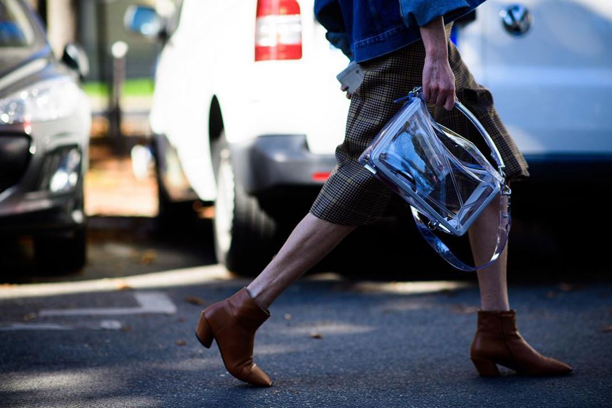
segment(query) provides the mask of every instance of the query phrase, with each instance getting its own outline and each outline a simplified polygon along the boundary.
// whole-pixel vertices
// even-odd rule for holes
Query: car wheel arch
[[[214,94],[210,103],[209,113],[208,128],[209,141],[211,145],[221,137],[225,129],[221,108],[218,97]]]

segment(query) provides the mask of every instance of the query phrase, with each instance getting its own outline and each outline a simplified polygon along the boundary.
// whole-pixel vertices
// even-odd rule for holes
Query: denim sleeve
[[[339,49],[352,61],[353,57],[348,36],[346,33],[335,33],[328,31],[326,34],[326,39],[334,46]]]
[[[464,0],[438,0],[434,1],[428,0],[399,0],[402,18],[408,27],[423,26],[427,24],[437,17],[448,15],[454,15],[470,10],[470,4]]]
[[[317,20],[327,30],[326,39],[333,45],[341,50],[349,59],[353,58],[349,40],[338,0],[316,0],[314,6],[314,13]]]
[[[314,6],[314,11],[315,17],[319,23],[325,27],[328,31],[338,33],[346,31],[345,25],[338,0],[316,0]]]

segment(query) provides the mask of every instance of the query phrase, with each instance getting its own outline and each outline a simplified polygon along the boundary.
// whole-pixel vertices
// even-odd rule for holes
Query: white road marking
[[[86,281],[16,285],[6,285],[0,286],[0,299],[7,299],[55,296],[69,294],[116,291],[119,285],[126,285],[135,289],[148,289],[174,287],[178,286],[199,285],[209,283],[219,284],[219,282],[234,279],[226,269],[221,264],[201,267],[187,268],[114,279],[99,279]]]
[[[172,314],[176,313],[177,309],[175,305],[165,293],[161,292],[137,292],[133,294],[140,306],[133,308],[92,308],[70,309],[43,309],[37,314],[41,317],[58,316],[68,316],[123,315],[150,314]]]
[[[106,330],[119,330],[123,327],[122,326],[121,322],[114,320],[104,320],[100,322],[100,328]]]
[[[3,323],[0,327],[0,331],[11,331],[34,330],[72,330],[75,329],[71,326],[64,326],[56,324],[38,323]]]
[[[47,331],[64,331],[84,329],[93,330],[121,330],[122,326],[121,322],[114,320],[104,320],[96,324],[86,323],[87,324],[63,325],[48,323],[0,323],[0,332],[7,331],[34,331],[38,330]]]
[[[352,285],[352,288],[360,292],[381,292],[405,294],[417,294],[434,293],[444,291],[453,291],[473,287],[474,283],[468,282],[444,281],[418,282],[388,282],[366,281],[362,281]]]

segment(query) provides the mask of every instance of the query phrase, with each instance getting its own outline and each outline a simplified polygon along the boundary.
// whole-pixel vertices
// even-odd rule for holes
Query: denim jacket
[[[394,51],[420,39],[419,27],[425,25],[437,17],[444,16],[445,25],[472,11],[486,0],[315,0],[315,17],[327,30],[326,38],[334,45],[339,48],[352,60],[360,62],[375,58]]]

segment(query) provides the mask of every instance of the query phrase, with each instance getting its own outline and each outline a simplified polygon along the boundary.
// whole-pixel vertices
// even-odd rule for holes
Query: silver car
[[[22,0],[0,0],[0,236],[30,235],[34,237],[36,259],[45,271],[71,271],[80,269],[86,261],[85,231],[86,221],[84,210],[83,177],[87,169],[89,135],[91,123],[91,112],[87,98],[79,86],[80,79],[88,70],[87,58],[76,44],[68,44],[60,61],[54,56],[39,19]],[[3,268],[0,257],[0,273]]]

